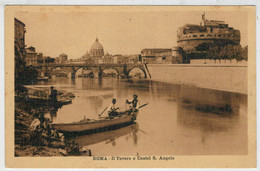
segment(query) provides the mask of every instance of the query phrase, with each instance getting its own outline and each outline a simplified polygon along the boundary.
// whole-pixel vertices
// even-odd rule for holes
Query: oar
[[[106,107],[101,114],[97,115],[100,117],[105,111],[108,107]]]
[[[149,104],[150,103],[147,103],[142,105],[137,109],[139,109]]]
[[[148,135],[148,133],[144,131],[139,128],[138,130],[147,135]]]

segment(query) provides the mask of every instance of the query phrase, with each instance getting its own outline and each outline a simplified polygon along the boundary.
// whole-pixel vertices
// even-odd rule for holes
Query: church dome
[[[96,40],[92,45],[90,49],[90,55],[93,57],[97,57],[102,58],[100,57],[104,56],[104,50],[102,45],[99,41],[97,37]]]
[[[96,40],[92,45],[90,49],[93,50],[99,49],[103,49],[103,47],[101,43],[100,44],[98,38],[96,38]]]

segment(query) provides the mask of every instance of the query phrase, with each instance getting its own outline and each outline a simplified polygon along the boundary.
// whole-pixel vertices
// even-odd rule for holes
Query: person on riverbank
[[[49,118],[45,118],[45,121],[43,123],[43,130],[49,137],[51,134],[51,130],[50,123],[50,119]]]
[[[138,97],[135,93],[133,96],[133,100],[131,101],[126,100],[126,103],[129,104],[130,104],[130,111],[134,111],[138,109],[139,107],[139,100],[137,99]]]
[[[109,107],[108,110],[109,108],[108,115],[111,116],[117,116],[119,113],[119,107],[116,107],[116,99],[112,99],[112,103]]]
[[[56,103],[57,101],[57,96],[58,94],[57,89],[56,91],[52,85],[51,88],[50,86],[51,92],[49,98],[50,102],[52,103]]]

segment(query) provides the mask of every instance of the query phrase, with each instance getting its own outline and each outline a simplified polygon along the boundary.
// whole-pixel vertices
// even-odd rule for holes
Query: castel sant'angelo
[[[176,57],[185,52],[185,55],[192,59],[193,58],[198,58],[203,55],[203,51],[207,51],[210,46],[222,46],[230,44],[235,45],[239,45],[240,43],[240,31],[235,29],[227,24],[223,21],[213,20],[206,20],[205,14],[206,13],[202,14],[202,20],[200,24],[201,25],[187,24],[179,28],[177,32],[177,40],[178,46],[174,48],[173,47],[173,51],[176,51]]]

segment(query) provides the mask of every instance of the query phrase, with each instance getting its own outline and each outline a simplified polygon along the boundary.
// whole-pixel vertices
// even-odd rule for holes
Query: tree
[[[55,59],[56,58],[52,58],[48,56],[49,57],[45,57],[45,63],[54,63]]]
[[[247,62],[248,58],[248,46],[247,46],[243,48],[242,49],[241,54],[241,58],[236,60],[239,60],[237,61],[242,60],[246,60]]]
[[[228,58],[228,47],[226,46],[222,46],[224,47],[220,47],[220,52],[219,53],[220,59],[224,59],[226,63],[226,59]]]
[[[207,54],[207,58],[210,59],[214,59],[214,58],[213,54],[214,55],[213,51],[213,47],[209,47],[208,53]]]
[[[233,60],[235,56],[234,53],[234,46],[232,45],[227,45],[227,59],[231,60],[230,61],[231,64],[232,58]]]
[[[248,52],[248,47],[242,48],[241,45],[235,45],[230,44],[223,46],[219,45],[211,46],[208,51],[207,56],[207,58],[217,60],[226,59],[230,60],[230,64],[232,60],[235,59],[238,61],[245,60],[247,60]]]
[[[242,49],[240,45],[236,46],[234,46],[234,59],[238,60],[237,61],[237,62],[243,60],[241,53],[242,55]]]
[[[196,51],[205,52],[203,51],[208,51],[211,46],[211,44],[209,43],[203,43],[201,44],[196,47]]]
[[[219,50],[218,46],[212,46],[209,48],[208,57],[209,55],[209,59],[214,59],[216,64],[216,60],[219,59]]]

